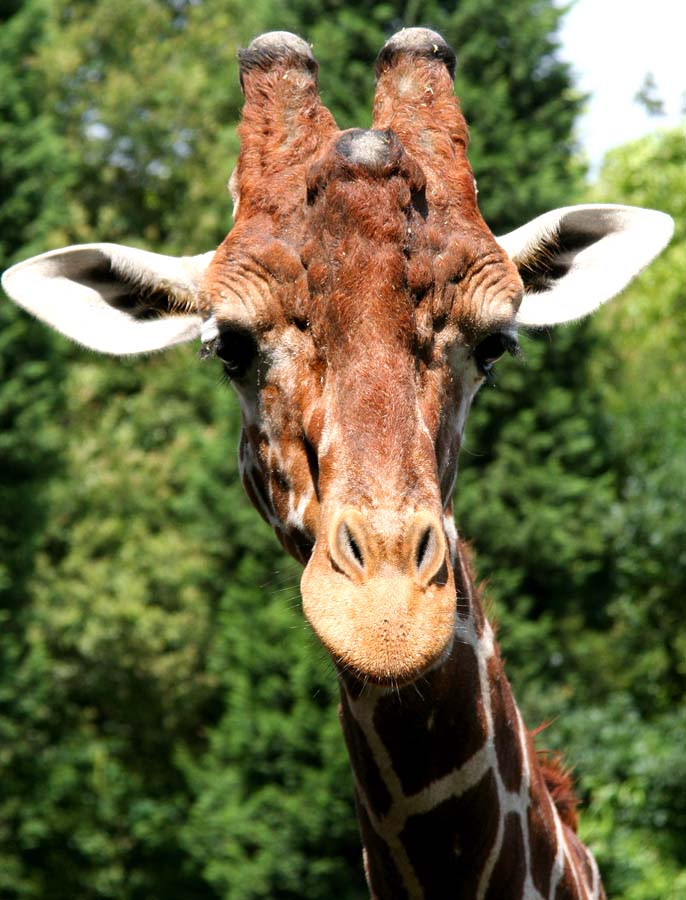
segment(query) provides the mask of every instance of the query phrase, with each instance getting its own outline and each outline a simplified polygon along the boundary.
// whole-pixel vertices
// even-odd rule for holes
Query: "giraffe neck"
[[[462,549],[458,551],[455,569],[458,598],[455,641],[448,657],[416,683],[396,689],[365,686],[341,676],[341,719],[355,780],[358,817],[363,841],[367,876],[372,895],[379,900],[409,898],[588,898],[603,896],[594,859],[574,834],[574,808],[561,816],[553,800],[547,783],[564,777],[559,772],[542,768],[507,681],[493,633],[481,610]]]

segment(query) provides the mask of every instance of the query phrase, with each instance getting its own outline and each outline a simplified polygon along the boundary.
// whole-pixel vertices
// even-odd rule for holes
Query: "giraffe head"
[[[572,207],[550,213],[498,241],[478,213],[475,182],[467,158],[467,129],[453,91],[455,55],[439,35],[425,29],[406,29],[390,39],[378,55],[373,130],[339,131],[317,94],[317,64],[306,42],[282,31],[261,36],[238,55],[245,100],[239,161],[231,181],[236,223],[216,252],[180,260],[103,243],[53,251],[13,267],[2,280],[8,294],[42,319],[87,346],[108,353],[146,352],[200,336],[203,356],[218,356],[237,390],[242,410],[241,471],[246,491],[286,548],[305,565],[301,589],[306,616],[338,665],[358,677],[384,683],[410,681],[439,661],[452,645],[457,599],[452,567],[455,535],[450,506],[464,424],[473,396],[503,352],[516,352],[518,325],[548,325],[585,315],[618,291],[667,243],[672,221],[661,213],[614,206]]]
[[[242,149],[233,183],[239,203],[235,226],[209,267],[201,288],[205,312],[217,323],[217,353],[227,362],[242,402],[244,426],[241,457],[244,486],[287,547],[306,564],[301,587],[305,614],[340,666],[376,680],[411,678],[434,663],[451,646],[457,596],[443,516],[451,497],[465,413],[493,358],[514,344],[514,318],[524,290],[516,268],[484,224],[476,204],[474,180],[466,157],[466,128],[452,90],[453,53],[437,34],[413,30],[388,43],[380,55],[374,130],[339,132],[316,94],[315,63],[306,43],[283,34],[263,36],[239,57],[246,100],[241,129]],[[448,183],[437,181],[436,170],[449,167]],[[238,347],[242,361],[231,358]]]

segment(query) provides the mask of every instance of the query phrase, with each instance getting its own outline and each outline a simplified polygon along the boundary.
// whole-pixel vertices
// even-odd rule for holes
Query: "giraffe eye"
[[[215,354],[222,362],[228,376],[233,379],[238,379],[244,376],[250,368],[257,353],[257,345],[254,335],[245,329],[238,329],[224,328],[219,334],[215,348]]]
[[[519,355],[520,349],[516,338],[510,334],[503,332],[496,332],[483,339],[474,350],[474,356],[477,368],[482,375],[488,379],[492,372],[495,363],[504,353],[508,352],[515,356]]]

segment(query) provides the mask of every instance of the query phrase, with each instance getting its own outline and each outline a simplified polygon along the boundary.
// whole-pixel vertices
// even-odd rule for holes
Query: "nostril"
[[[435,579],[445,562],[445,543],[441,531],[432,517],[424,514],[417,514],[412,531],[412,541],[413,553],[411,557],[414,562],[416,576],[421,584],[427,586]]]
[[[361,550],[349,528],[344,523],[343,528],[345,532],[345,538],[347,541],[349,549],[361,568],[364,568],[364,558]]]
[[[330,532],[329,549],[331,559],[335,567],[353,580],[366,579],[369,575],[368,567],[369,561],[368,546],[366,542],[365,523],[359,511],[349,508],[335,518]]]
[[[421,569],[427,557],[432,537],[432,528],[427,527],[421,537],[417,547],[416,556],[416,563],[417,569]]]

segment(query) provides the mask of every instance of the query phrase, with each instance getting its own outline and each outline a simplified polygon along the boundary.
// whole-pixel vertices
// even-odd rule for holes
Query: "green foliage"
[[[623,649],[615,667],[619,684],[629,685],[645,716],[669,712],[686,697],[686,628],[683,617],[683,592],[686,579],[686,432],[682,423],[686,399],[686,375],[681,336],[686,326],[686,237],[682,229],[686,210],[686,132],[683,128],[658,133],[610,153],[600,176],[597,194],[600,199],[614,198],[661,209],[673,215],[677,228],[671,246],[622,298],[622,303],[603,310],[594,327],[601,336],[618,344],[613,358],[598,359],[595,366],[614,431],[617,468],[621,474],[620,504],[614,514],[616,525],[612,552],[617,560],[616,589],[610,609],[617,646]]]
[[[23,864],[16,851],[17,830],[23,826],[21,805],[31,778],[25,764],[32,751],[30,739],[37,722],[46,713],[40,663],[27,673],[20,672],[29,647],[33,615],[29,582],[47,520],[46,497],[49,481],[61,471],[60,451],[63,438],[60,431],[62,359],[53,336],[6,301],[0,305],[0,674],[0,867],[0,895],[7,896],[20,881]],[[61,144],[50,115],[42,109],[41,78],[31,65],[30,54],[41,32],[42,3],[18,3],[5,8],[0,16],[0,197],[0,269],[17,260],[21,247],[37,249],[47,238],[61,211],[66,177]]]
[[[684,836],[686,829],[686,768],[683,751],[683,737],[686,720],[683,704],[664,714],[647,717],[637,709],[630,692],[613,688],[596,704],[584,706],[566,714],[560,729],[568,754],[572,755],[583,774],[583,784],[588,800],[582,819],[582,837],[593,845],[609,896],[637,900],[648,900],[655,897],[675,899],[681,897],[686,887],[686,867],[684,857]]]
[[[606,740],[606,762],[592,777],[608,775],[603,788],[597,780],[592,805],[599,843],[618,894],[634,900],[655,897],[679,897],[686,889],[686,773],[683,750],[686,704],[686,623],[682,612],[686,576],[686,430],[684,426],[686,387],[682,338],[686,320],[686,236],[682,228],[686,212],[686,130],[661,131],[609,153],[595,192],[596,198],[651,206],[669,212],[676,221],[675,237],[665,253],[617,303],[597,317],[596,330],[616,347],[613,357],[598,358],[595,364],[613,427],[616,467],[620,475],[618,503],[613,513],[616,524],[612,552],[617,561],[613,590],[608,608],[610,626],[608,648],[601,688],[612,711],[626,709],[626,715],[613,714],[617,750],[612,754]]]

